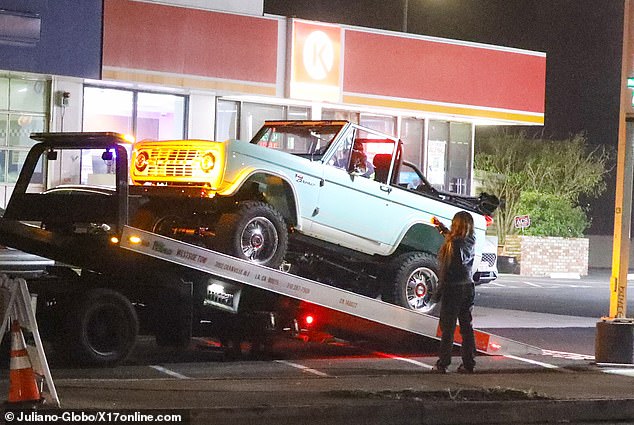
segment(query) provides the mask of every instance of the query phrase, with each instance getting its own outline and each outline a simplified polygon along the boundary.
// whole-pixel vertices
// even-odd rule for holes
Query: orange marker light
[[[134,136],[129,134],[124,134],[123,136],[124,140],[125,140],[130,143],[134,143],[136,141]]]

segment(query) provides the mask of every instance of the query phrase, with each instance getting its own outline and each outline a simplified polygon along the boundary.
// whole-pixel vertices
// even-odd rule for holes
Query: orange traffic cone
[[[24,337],[19,324],[17,320],[14,320],[11,329],[12,337],[10,359],[9,393],[8,398],[8,403],[14,403],[37,402],[41,400],[40,393],[37,385],[36,376],[33,370],[27,351]]]

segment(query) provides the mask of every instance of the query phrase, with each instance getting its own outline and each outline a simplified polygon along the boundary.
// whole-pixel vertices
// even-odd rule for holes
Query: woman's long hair
[[[454,215],[449,233],[445,236],[445,241],[440,249],[439,256],[441,275],[445,276],[444,270],[448,267],[452,257],[453,241],[457,239],[464,239],[468,236],[473,236],[474,232],[474,223],[472,215],[465,211],[460,211]]]

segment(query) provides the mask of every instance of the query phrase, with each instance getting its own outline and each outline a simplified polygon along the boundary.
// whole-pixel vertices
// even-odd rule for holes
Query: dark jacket
[[[441,285],[451,285],[472,283],[473,269],[475,253],[475,236],[468,236],[463,239],[455,239],[452,244],[451,257],[449,261],[445,260],[444,264],[440,264],[440,279]]]

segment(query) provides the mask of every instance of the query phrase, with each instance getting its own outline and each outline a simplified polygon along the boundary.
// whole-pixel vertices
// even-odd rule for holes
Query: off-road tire
[[[439,309],[440,304],[431,302],[432,296],[438,285],[438,265],[437,258],[433,255],[423,252],[410,252],[397,257],[392,264],[391,271],[392,278],[389,285],[385,290],[383,299],[394,304],[420,312],[428,314],[437,314]]]
[[[236,208],[221,215],[216,225],[216,235],[214,243],[214,248],[229,255],[273,268],[277,268],[281,265],[288,247],[288,230],[283,216],[273,207],[265,202],[255,201],[244,201],[237,204]]]

